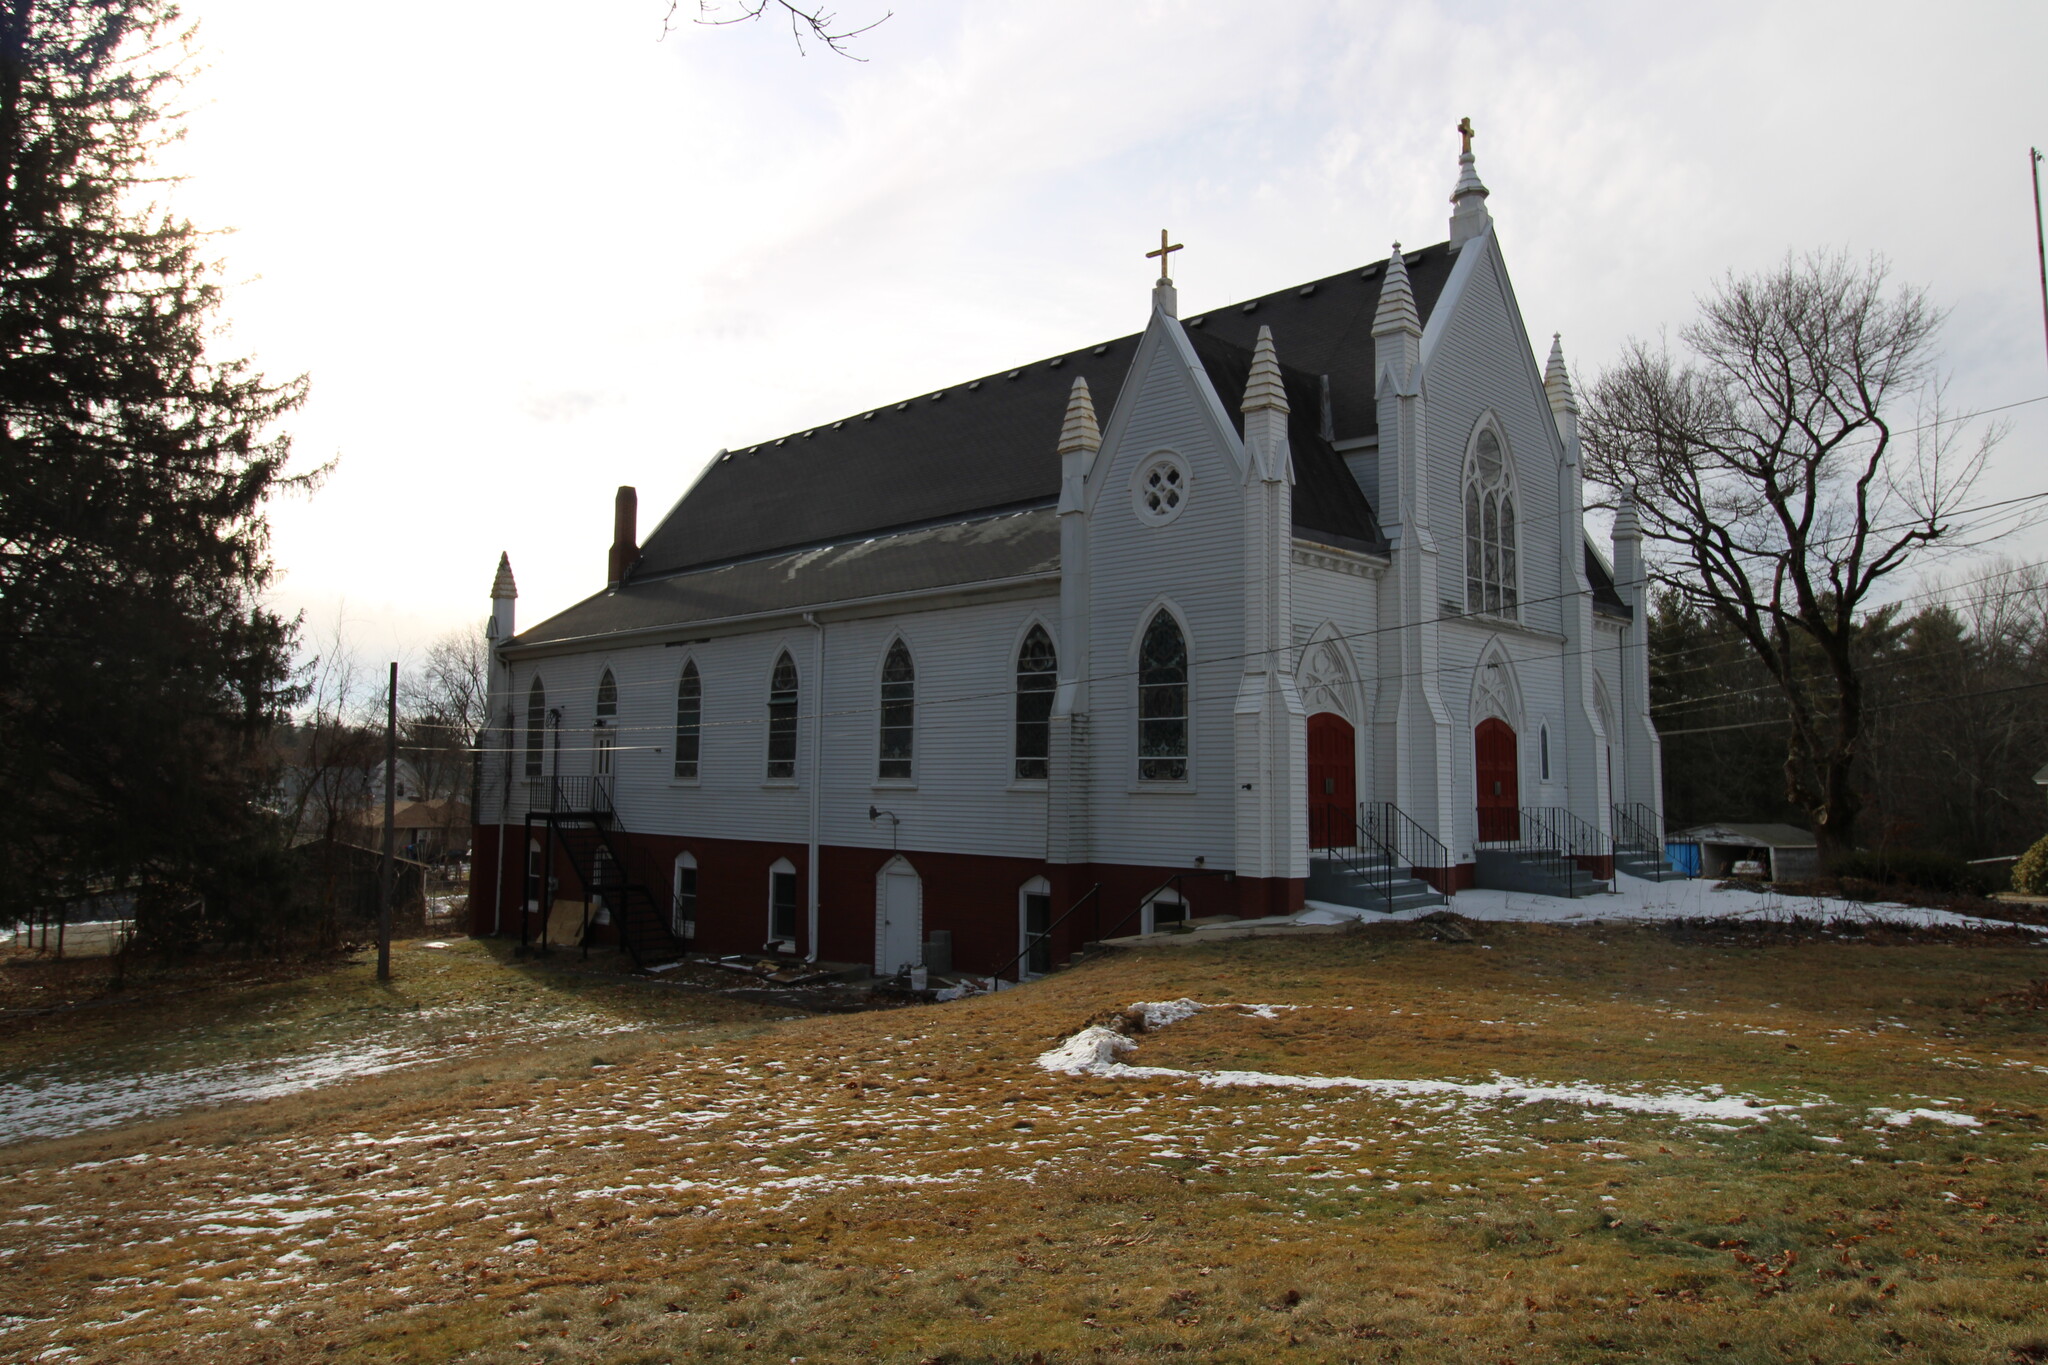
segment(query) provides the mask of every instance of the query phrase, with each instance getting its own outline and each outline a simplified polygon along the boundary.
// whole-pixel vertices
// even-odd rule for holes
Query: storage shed
[[[1672,834],[1667,841],[1674,866],[1697,868],[1697,874],[1713,878],[1750,874],[1747,868],[1737,871],[1737,864],[1757,864],[1765,881],[1795,881],[1818,875],[1820,869],[1815,838],[1807,831],[1781,823],[1719,823],[1698,826]]]

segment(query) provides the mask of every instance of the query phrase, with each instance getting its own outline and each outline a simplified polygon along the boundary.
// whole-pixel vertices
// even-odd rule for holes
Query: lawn
[[[1759,928],[1473,925],[1474,942],[1440,942],[1425,925],[1385,924],[1358,931],[1118,952],[1020,990],[931,1008],[777,1021],[729,996],[532,969],[473,944],[401,952],[399,986],[457,1029],[406,1067],[291,1096],[0,1150],[0,1358],[60,1361],[1102,1361],[2048,1361],[2047,994],[2048,952],[2015,935],[1833,936]],[[236,992],[283,993],[300,1042],[351,1021],[362,987],[321,977],[237,988],[215,1003],[142,1003],[97,1036],[133,1070],[161,1043],[169,1066],[218,1065],[238,1048],[272,1045]],[[1117,1030],[1116,1064],[1068,1074],[1038,1060],[1092,1024]],[[1220,1008],[1155,1012],[1144,1029],[1129,1006],[1186,999]],[[46,1059],[68,1026],[45,1025],[30,1056]]]

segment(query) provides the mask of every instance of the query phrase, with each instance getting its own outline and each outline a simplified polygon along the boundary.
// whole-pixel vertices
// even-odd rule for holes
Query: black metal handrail
[[[608,779],[593,777],[557,777],[552,780],[550,794],[550,812],[593,812],[609,817],[613,812]]]
[[[1445,874],[1453,865],[1446,846],[1391,801],[1360,803],[1359,825],[1379,844],[1390,850],[1398,864],[1411,871],[1430,870]]]
[[[1097,912],[1097,933],[1092,941],[1098,943],[1106,941],[1135,915],[1141,914],[1146,907],[1154,903],[1160,894],[1170,889],[1174,892],[1178,903],[1185,911],[1189,906],[1182,887],[1183,879],[1220,876],[1228,878],[1234,875],[1232,871],[1219,869],[1195,869],[1177,873],[1141,897],[1134,908],[1113,924],[1109,933],[1102,932],[1099,905]]]
[[[1621,804],[1616,802],[1612,807],[1616,848],[1639,852],[1653,864],[1648,878],[1659,883],[1673,873],[1666,862],[1663,831],[1654,808],[1646,803]]]
[[[1586,875],[1571,850],[1569,833],[1559,830],[1553,818],[1560,808],[1524,808],[1478,808],[1476,849],[1511,851],[1565,886],[1567,895],[1576,897],[1578,881]],[[1491,832],[1494,837],[1482,837]]]
[[[1569,853],[1576,857],[1600,859],[1611,858],[1613,850],[1612,840],[1593,823],[1584,819],[1566,807],[1544,807],[1539,809],[1548,821],[1550,827]]]
[[[1317,855],[1341,865],[1355,880],[1354,884],[1361,886],[1382,900],[1387,914],[1394,911],[1395,883],[1402,879],[1400,856],[1395,848],[1380,838],[1366,822],[1361,808],[1361,817],[1352,821],[1351,840],[1348,846],[1333,845],[1314,851]]]
[[[1101,883],[1096,883],[1057,917],[1050,922],[1042,933],[1034,935],[1026,933],[1026,947],[1015,957],[991,974],[991,980],[999,981],[1029,955],[1035,945],[1031,940],[1035,939],[1050,943],[1054,930],[1083,906],[1096,897],[1101,890]]]

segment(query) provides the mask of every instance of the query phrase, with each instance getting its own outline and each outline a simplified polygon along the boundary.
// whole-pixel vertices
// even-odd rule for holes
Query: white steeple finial
[[[1100,450],[1102,441],[1090,390],[1084,377],[1077,376],[1073,382],[1057,449],[1057,454],[1081,453],[1092,454]]]
[[[1544,388],[1554,414],[1577,413],[1578,409],[1566,367],[1561,345],[1561,333],[1554,333],[1552,346],[1545,369]]]
[[[501,552],[501,560],[496,572],[490,595],[493,600],[508,599],[516,599],[518,595],[510,563],[508,552]]]
[[[1371,331],[1375,337],[1396,332],[1409,333],[1419,337],[1422,330],[1413,290],[1402,254],[1400,243],[1396,241],[1386,265],[1386,270]]]
[[[1467,241],[1482,234],[1492,223],[1484,202],[1490,193],[1477,176],[1471,142],[1476,132],[1468,116],[1461,120],[1457,128],[1463,140],[1459,161],[1460,175],[1450,198],[1454,211],[1449,221],[1450,245],[1454,252]]]
[[[1270,327],[1262,325],[1258,332],[1253,362],[1241,407],[1243,413],[1271,410],[1284,414],[1291,411],[1286,395]]]

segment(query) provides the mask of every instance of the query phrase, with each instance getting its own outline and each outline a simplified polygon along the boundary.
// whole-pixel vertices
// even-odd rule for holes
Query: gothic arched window
[[[1516,515],[1511,467],[1496,431],[1488,424],[1478,429],[1467,462],[1464,493],[1467,592],[1466,604],[1468,612],[1507,617],[1518,615],[1518,581]]]
[[[529,690],[526,721],[524,771],[526,778],[538,778],[542,776],[546,717],[546,703],[544,687],[540,678],[535,676]]]
[[[600,778],[611,777],[614,766],[614,755],[617,743],[616,722],[618,711],[618,690],[613,674],[607,669],[602,673],[597,689],[594,710],[594,774]]]
[[[696,663],[687,661],[678,685],[674,741],[674,777],[683,780],[695,780],[698,776],[702,700],[700,675]]]
[[[1054,644],[1042,625],[1033,625],[1019,650],[1016,665],[1016,703],[1014,741],[1014,776],[1019,779],[1046,779],[1049,774],[1049,748],[1050,716],[1057,684],[1057,662]]]
[[[1149,623],[1140,645],[1138,728],[1139,778],[1146,781],[1186,781],[1188,776],[1189,728],[1187,649],[1181,627],[1170,612],[1161,607]]]
[[[797,670],[788,652],[779,655],[772,674],[768,700],[768,747],[766,775],[769,779],[793,779],[796,773],[799,685]]]
[[[878,779],[887,780],[908,780],[912,777],[915,671],[910,653],[901,639],[896,639],[886,654],[881,677]]]

